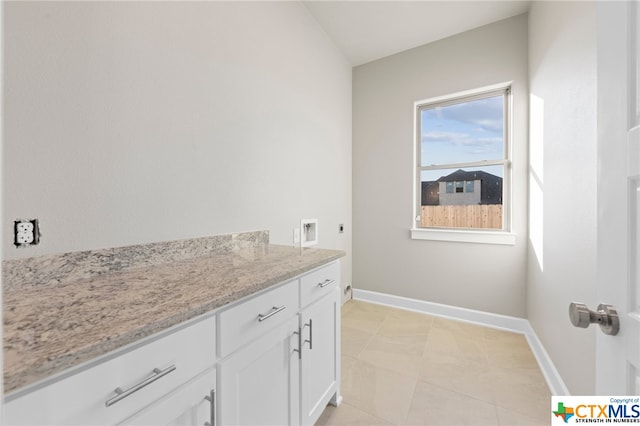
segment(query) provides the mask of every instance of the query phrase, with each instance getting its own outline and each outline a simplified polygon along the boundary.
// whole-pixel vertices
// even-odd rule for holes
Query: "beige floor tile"
[[[347,356],[342,356],[342,381],[341,386],[344,402],[374,416],[385,420],[396,425],[404,424],[415,387],[416,380],[407,377],[392,371],[387,370]]]
[[[530,349],[529,345],[524,335],[516,333],[510,333],[505,331],[486,329],[485,334],[486,346],[489,363],[494,366],[513,368],[520,368],[539,369],[538,364]]]
[[[538,425],[549,424],[550,392],[524,336],[520,334],[363,302],[349,301],[342,309],[342,391],[344,402],[340,408],[328,407],[317,424],[324,425],[392,424],[397,425]]]
[[[357,357],[367,344],[375,335],[373,332],[356,329],[346,326],[343,324],[341,329],[342,333],[341,340],[341,344],[342,354],[354,357]]]
[[[549,414],[551,395],[546,385],[537,382],[516,384],[493,382],[492,386],[497,406],[539,420],[549,420]]]
[[[490,377],[491,381],[500,384],[510,384],[514,385],[525,384],[535,384],[545,391],[545,393],[549,393],[546,381],[539,368],[526,368],[522,369],[518,368],[512,368],[504,366],[490,366]]]
[[[342,303],[341,310],[342,316],[346,315],[349,311],[357,302],[351,299],[352,300],[349,300],[343,304]]]
[[[539,369],[537,362],[526,341],[524,344],[510,344],[501,342],[497,343],[487,344],[487,356],[490,365],[499,367],[529,369]]]
[[[442,353],[427,353],[423,359],[420,371],[419,379],[428,383],[491,403],[495,402],[493,390],[490,380],[490,368],[486,360],[464,359],[466,358],[448,356]]]
[[[378,332],[378,334],[386,336],[427,336],[431,328],[433,321],[433,317],[423,314],[409,311],[397,310],[389,311]]]
[[[371,415],[347,403],[342,403],[339,407],[329,406],[325,409],[321,416],[315,425],[318,426],[393,426],[391,423]]]
[[[397,336],[375,335],[360,353],[357,358],[376,366],[388,369],[413,378],[417,378],[419,374],[424,354],[427,337],[426,335],[410,336]]]
[[[483,334],[486,341],[491,341],[514,342],[519,342],[524,339],[526,342],[526,338],[522,334],[504,330],[497,329],[486,327]]]
[[[353,300],[349,302],[351,306],[346,312],[346,316],[363,314],[382,314],[386,316],[389,312],[393,311],[397,311],[398,309],[382,305]]]
[[[498,416],[498,421],[500,426],[549,426],[551,419],[548,411],[546,421],[541,418],[534,418],[503,408],[499,407],[497,408]]]
[[[484,340],[471,339],[463,334],[447,329],[433,327],[428,336],[426,351],[427,354],[441,354],[445,356],[460,359],[474,360],[478,362],[487,362],[486,344]]]
[[[460,321],[439,317],[435,317],[433,323],[433,328],[447,330],[471,340],[479,340],[484,341],[484,332],[486,327]]]
[[[342,325],[351,328],[373,333],[377,332],[389,312],[389,308],[380,305],[370,304],[359,302],[352,302],[353,304],[349,309],[342,317]]]
[[[406,423],[408,425],[453,425],[494,426],[498,425],[496,407],[492,404],[420,381],[416,386]]]

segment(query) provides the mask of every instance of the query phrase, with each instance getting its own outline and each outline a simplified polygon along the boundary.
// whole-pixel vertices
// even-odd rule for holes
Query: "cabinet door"
[[[227,426],[238,425],[275,425],[279,426],[299,424],[299,356],[297,351],[299,342],[298,335],[298,318],[294,316],[281,325],[240,349],[221,362],[219,372],[220,376],[219,413],[220,424]]]
[[[203,426],[207,422],[214,424],[213,420],[215,415],[215,395],[216,375],[215,368],[200,375],[154,403],[140,412],[125,420],[121,425],[142,426]]]
[[[340,356],[339,346],[340,330],[340,304],[339,289],[335,288],[330,294],[314,303],[301,312],[301,321],[303,344],[301,364],[301,398],[302,414],[301,421],[303,425],[311,425],[315,423],[326,406],[333,397],[336,404],[339,398]]]

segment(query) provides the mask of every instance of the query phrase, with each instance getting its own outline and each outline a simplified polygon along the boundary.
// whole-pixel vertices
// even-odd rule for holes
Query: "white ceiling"
[[[352,64],[356,66],[459,33],[513,16],[527,12],[531,2],[522,0],[474,1],[441,0],[403,1],[399,0],[371,1],[345,0],[341,1],[321,0],[303,0],[308,9]]]

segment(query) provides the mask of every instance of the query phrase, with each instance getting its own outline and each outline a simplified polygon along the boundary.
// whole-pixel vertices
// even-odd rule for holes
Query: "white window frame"
[[[512,100],[511,81],[481,88],[423,100],[414,102],[414,129],[413,188],[414,198],[411,231],[411,238],[419,240],[447,241],[491,244],[514,245],[516,236],[512,231],[512,169],[511,153],[512,149]],[[504,156],[499,160],[449,164],[440,164],[436,166],[421,166],[421,112],[423,108],[436,105],[446,106],[502,94],[505,96]],[[424,228],[418,226],[421,215],[421,171],[426,170],[487,166],[489,165],[500,165],[504,166],[503,187],[503,225],[501,230],[474,229],[464,228]]]

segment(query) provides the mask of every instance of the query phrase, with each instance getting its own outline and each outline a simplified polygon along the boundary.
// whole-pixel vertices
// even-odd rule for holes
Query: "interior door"
[[[596,340],[596,393],[600,395],[640,395],[640,106],[640,33],[639,28],[640,8],[637,0],[619,2],[599,2],[597,11],[598,99],[598,174],[598,272],[597,301],[612,305],[619,311],[620,331],[615,337],[598,332]]]

